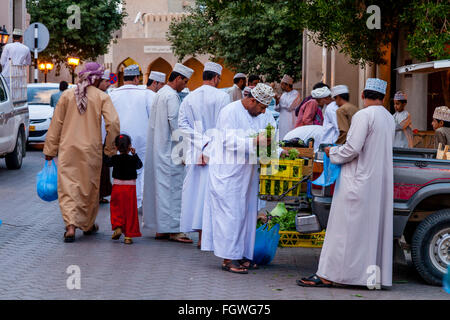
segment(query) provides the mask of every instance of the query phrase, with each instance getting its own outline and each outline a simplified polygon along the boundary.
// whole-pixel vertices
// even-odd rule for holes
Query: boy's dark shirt
[[[143,165],[140,159],[137,154],[133,155],[125,154],[121,154],[119,155],[115,155],[110,158],[104,155],[105,164],[109,167],[113,167],[113,172],[112,174],[113,178],[120,180],[134,180],[137,178],[137,174],[136,170],[137,170],[143,167]]]

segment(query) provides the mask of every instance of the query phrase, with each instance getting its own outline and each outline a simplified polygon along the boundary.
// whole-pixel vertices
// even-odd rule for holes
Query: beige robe
[[[239,100],[241,100],[243,97],[242,91],[235,83],[231,89],[230,89],[229,93],[230,97],[230,101],[233,102]]]
[[[84,114],[80,114],[77,107],[74,92],[75,88],[66,90],[61,96],[56,107],[47,135],[43,153],[49,156],[58,156],[58,198],[65,225],[74,225],[84,231],[88,230],[93,226],[98,212],[99,198],[100,175],[102,164],[102,115],[104,120],[107,133],[104,152],[107,156],[115,155],[114,140],[120,131],[119,118],[109,96],[91,85],[87,90],[87,109]]]

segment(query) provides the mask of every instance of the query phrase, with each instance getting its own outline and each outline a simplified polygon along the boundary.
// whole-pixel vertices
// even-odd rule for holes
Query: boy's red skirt
[[[136,185],[121,184],[117,184],[115,179],[112,189],[110,205],[110,211],[112,230],[121,227],[125,237],[141,237],[137,208]]]

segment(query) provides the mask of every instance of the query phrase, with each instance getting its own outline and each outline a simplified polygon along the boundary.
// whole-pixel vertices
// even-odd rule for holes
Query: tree
[[[289,74],[297,80],[301,78],[302,44],[302,37],[303,27],[294,20],[295,11],[291,11],[293,7],[298,8],[304,4],[300,1],[295,2],[281,1],[255,0],[251,1],[243,0],[216,1],[211,0],[198,0],[190,10],[190,14],[175,22],[171,23],[167,37],[172,44],[173,51],[180,61],[188,55],[208,54],[217,60],[223,59],[225,65],[236,71],[264,75],[267,81],[278,80],[285,74]]]
[[[311,0],[306,2],[306,8],[298,18],[301,22],[306,24],[308,29],[314,32],[313,41],[317,44],[331,48],[338,48],[350,57],[352,63],[357,64],[373,63],[382,64],[386,62],[383,49],[395,40],[397,34],[402,28],[408,32],[407,45],[411,56],[420,60],[437,59],[444,59],[450,57],[450,52],[444,48],[450,41],[447,18],[450,7],[449,2],[444,0],[382,0],[372,1],[338,0],[334,1],[324,0]],[[372,5],[376,5],[380,9],[381,29],[372,29],[367,26],[367,20],[374,14],[366,10]]]
[[[48,28],[50,35],[50,41],[48,46],[44,51],[39,54],[41,59],[53,62],[59,71],[62,64],[68,65],[66,60],[70,56],[76,56],[82,61],[94,60],[99,56],[107,53],[108,46],[113,38],[113,32],[121,28],[124,23],[123,20],[127,13],[121,10],[122,0],[80,0],[75,2],[70,0],[27,0],[27,10],[31,17],[31,22],[41,22]],[[78,6],[80,14],[79,29],[76,21],[72,21],[73,15],[76,12],[67,8],[74,5]]]

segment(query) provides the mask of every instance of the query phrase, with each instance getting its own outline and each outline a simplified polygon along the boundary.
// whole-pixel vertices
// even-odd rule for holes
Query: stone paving
[[[353,299],[357,300],[374,299],[446,299],[450,298],[441,288],[427,285],[421,280],[412,267],[406,264],[395,264],[394,269],[394,284],[391,290],[373,291],[359,288],[343,289],[331,288],[302,288],[296,285],[295,280],[313,273],[317,267],[320,249],[296,248],[279,248],[273,263],[259,270],[251,271],[247,276],[223,272],[220,267],[221,260],[211,253],[198,250],[195,245],[156,240],[147,234],[130,246],[110,240],[112,234],[109,218],[109,205],[102,205],[97,220],[100,226],[99,234],[84,237],[78,230],[76,242],[67,244],[62,241],[64,227],[57,202],[46,203],[38,198],[35,188],[36,174],[44,164],[42,153],[38,151],[29,151],[20,170],[8,171],[0,158],[0,220],[4,221],[0,228],[0,299],[200,299],[236,299],[240,300],[255,299],[259,300],[286,299]],[[79,266],[81,274],[80,289],[68,289],[67,282],[71,274],[67,274],[67,268],[72,265]]]

